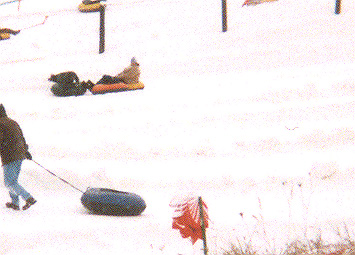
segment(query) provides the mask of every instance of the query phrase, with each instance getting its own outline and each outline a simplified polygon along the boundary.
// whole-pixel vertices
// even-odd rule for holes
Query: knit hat
[[[6,117],[7,116],[6,111],[3,105],[4,104],[0,104],[0,117]]]
[[[135,57],[134,56],[131,60],[131,65],[135,65],[134,64],[138,65],[138,63]]]

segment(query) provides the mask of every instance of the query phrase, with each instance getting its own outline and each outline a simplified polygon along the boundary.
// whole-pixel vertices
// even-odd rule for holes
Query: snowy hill
[[[243,1],[228,1],[228,32],[221,33],[221,7],[219,1],[186,0],[106,1],[106,52],[98,55],[99,13],[84,14],[76,11],[80,1],[65,1],[23,0],[19,12],[16,3],[0,6],[0,26],[21,29],[40,23],[48,16],[45,24],[22,30],[18,35],[0,42],[0,102],[4,104],[9,116],[20,123],[34,159],[46,167],[82,189],[89,187],[106,187],[138,193],[146,200],[148,207],[141,217],[105,217],[89,215],[79,202],[81,194],[64,184],[30,161],[24,163],[20,182],[37,198],[38,203],[28,211],[16,213],[0,206],[0,254],[98,254],[202,254],[200,241],[194,247],[171,228],[170,200],[176,195],[194,193],[203,196],[209,208],[212,224],[207,233],[210,251],[218,253],[238,238],[254,236],[255,245],[279,247],[296,238],[316,236],[320,231],[332,241],[334,237],[333,227],[342,222],[352,228],[354,204],[353,188],[355,124],[353,120],[355,87],[354,24],[355,5],[353,1],[343,0],[341,15],[334,15],[334,1],[284,0],[242,8]],[[140,62],[145,89],[140,91],[99,95],[86,94],[80,97],[58,98],[51,95],[48,77],[52,74],[70,70],[75,71],[81,80],[97,81],[103,74],[116,74],[128,65],[134,55]],[[5,203],[8,199],[5,187],[0,185],[0,202]],[[265,240],[262,233],[266,232],[269,239]]]

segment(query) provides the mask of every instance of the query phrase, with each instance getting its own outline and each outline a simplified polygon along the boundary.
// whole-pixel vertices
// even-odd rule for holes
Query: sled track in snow
[[[27,62],[32,62],[46,59],[43,57],[39,57],[37,58],[32,58],[24,59],[12,60],[1,62],[0,61],[0,65],[4,65],[13,64]]]

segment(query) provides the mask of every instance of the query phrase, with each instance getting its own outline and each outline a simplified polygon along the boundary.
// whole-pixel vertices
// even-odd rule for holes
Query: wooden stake
[[[100,33],[99,50],[99,54],[103,53],[105,50],[105,7],[103,4],[100,8]]]
[[[335,14],[340,14],[341,10],[341,0],[336,0]]]
[[[227,30],[227,4],[226,0],[222,0],[222,32],[226,32]]]
[[[202,233],[203,242],[204,248],[204,255],[207,255],[208,251],[206,237],[206,230],[205,226],[204,217],[203,208],[202,197],[199,197],[199,201],[198,199],[199,204],[200,220],[201,227]]]

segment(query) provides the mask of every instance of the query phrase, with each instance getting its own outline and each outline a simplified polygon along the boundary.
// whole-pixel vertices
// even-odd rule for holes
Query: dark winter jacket
[[[26,158],[25,155],[28,149],[28,145],[27,145],[21,129],[17,122],[7,117],[6,112],[4,111],[0,111],[0,152],[2,164],[5,165],[17,160],[22,160]]]

